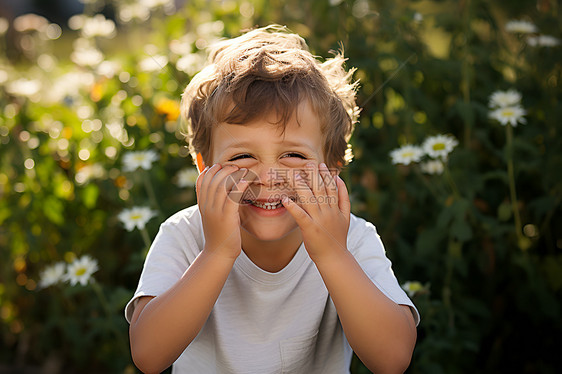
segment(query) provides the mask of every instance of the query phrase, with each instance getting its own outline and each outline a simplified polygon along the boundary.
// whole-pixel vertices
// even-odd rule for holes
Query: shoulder
[[[198,205],[194,205],[187,208],[181,210],[172,215],[165,220],[163,224],[173,225],[192,224],[196,224],[201,222],[201,217],[199,212]]]
[[[199,248],[202,241],[203,233],[200,213],[197,205],[194,205],[177,212],[163,222],[160,227],[159,236],[174,236],[190,242],[194,240]]]
[[[363,218],[351,214],[347,240],[348,248],[352,253],[356,254],[360,251],[376,249],[378,251],[385,252],[381,239],[374,224]]]
[[[197,205],[194,205],[187,208],[181,210],[172,215],[163,222],[161,226],[173,227],[180,230],[184,230],[187,229],[191,231],[202,227],[200,213]]]
[[[350,223],[348,233],[348,238],[354,242],[360,240],[363,236],[368,235],[374,235],[378,236],[377,230],[374,224],[364,219],[353,214],[350,214]]]

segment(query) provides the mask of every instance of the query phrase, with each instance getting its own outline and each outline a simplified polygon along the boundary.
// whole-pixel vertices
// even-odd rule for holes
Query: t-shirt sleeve
[[[386,256],[384,247],[374,225],[361,218],[351,215],[350,229],[348,235],[348,248],[352,253],[364,271],[381,292],[395,303],[410,306],[417,326],[420,319],[419,313],[413,303],[399,284],[392,269],[392,263]]]
[[[137,288],[132,298],[125,307],[125,317],[130,324],[130,322],[139,297],[146,296],[158,296],[164,293],[176,283],[195,259],[200,251],[197,241],[193,234],[193,230],[187,229],[183,230],[181,225],[188,225],[188,222],[184,222],[166,221],[161,225],[158,233],[155,238],[147,255]]]

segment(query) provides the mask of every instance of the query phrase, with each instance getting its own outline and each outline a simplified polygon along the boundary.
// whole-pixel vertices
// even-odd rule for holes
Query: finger
[[[248,169],[244,168],[240,168],[242,169],[236,170],[230,174],[226,177],[224,185],[226,193],[230,193],[233,187],[248,173]]]
[[[200,188],[198,204],[203,207],[207,205],[207,196],[209,196],[208,192],[209,186],[214,176],[221,168],[221,164],[214,164],[206,171],[202,178]]]
[[[245,178],[246,176],[251,177],[248,173],[248,169],[244,168],[236,171],[227,176],[226,180],[224,185],[225,191],[229,198],[237,201],[241,201],[242,195],[246,189],[244,186],[244,191],[239,190],[238,183],[242,180],[246,180],[247,183],[249,178]]]
[[[226,214],[230,214],[238,211],[241,202],[244,195],[244,193],[249,186],[250,185],[250,181],[243,178],[237,182],[235,186],[233,186],[232,191],[228,194],[228,198],[226,199],[225,204],[224,210]]]
[[[311,218],[304,209],[287,197],[285,196],[281,201],[283,205],[295,220],[299,227],[303,230],[313,223]]]
[[[305,170],[307,175],[305,181],[315,196],[318,197],[325,194],[325,189],[323,181],[319,174],[319,168],[318,170],[319,165],[311,162],[306,164],[306,168]]]
[[[227,193],[224,185],[227,179],[231,174],[239,169],[237,166],[231,165],[225,165],[214,175],[208,188],[209,199],[210,207],[213,209],[222,209],[224,205],[224,201],[227,197]]]
[[[331,206],[338,206],[338,194],[337,183],[327,166],[323,162],[320,165],[320,174],[323,180],[327,196],[326,203]]]
[[[317,214],[319,209],[316,198],[299,170],[293,169],[294,173],[289,173],[289,184],[297,195],[297,204],[305,210],[309,214]]]
[[[201,185],[204,177],[209,167],[207,166],[200,172],[196,181],[196,194],[197,200],[199,203],[200,199],[200,195]]]
[[[348,218],[350,214],[350,201],[347,189],[345,184],[343,180],[338,176],[336,178],[337,182],[338,192],[338,205],[340,210],[345,217]]]

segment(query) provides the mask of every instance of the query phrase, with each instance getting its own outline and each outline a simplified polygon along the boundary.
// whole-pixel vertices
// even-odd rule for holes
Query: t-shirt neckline
[[[269,272],[256,265],[247,255],[243,250],[235,262],[235,266],[251,279],[257,282],[265,284],[279,284],[286,281],[295,275],[302,266],[306,263],[309,258],[303,243],[302,242],[297,251],[289,263],[284,268],[277,272]]]

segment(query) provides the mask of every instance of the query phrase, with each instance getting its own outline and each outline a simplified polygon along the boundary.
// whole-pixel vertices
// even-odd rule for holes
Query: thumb
[[[341,212],[347,217],[350,215],[350,201],[348,192],[345,184],[341,177],[337,176],[336,179],[337,186],[338,190],[338,205]]]

